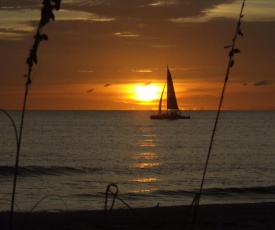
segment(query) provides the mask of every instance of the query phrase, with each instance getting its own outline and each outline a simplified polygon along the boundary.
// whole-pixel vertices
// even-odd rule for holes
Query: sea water
[[[37,211],[84,210],[95,210],[104,209],[106,187],[112,183],[111,190],[116,193],[116,185],[119,199],[115,201],[115,208],[122,208],[127,207],[120,200],[134,208],[141,207],[154,207],[158,202],[161,206],[180,205],[190,205],[200,187],[216,115],[216,111],[196,111],[184,112],[191,115],[191,120],[150,120],[149,116],[155,111],[26,111],[22,137],[15,201],[15,210],[28,211],[32,210]],[[274,155],[275,143],[275,111],[222,111],[217,127],[206,173],[200,204],[275,201],[275,159]],[[5,113],[0,112],[0,211],[5,211],[10,209],[16,154],[16,137],[12,123]],[[9,111],[19,132],[21,111]]]

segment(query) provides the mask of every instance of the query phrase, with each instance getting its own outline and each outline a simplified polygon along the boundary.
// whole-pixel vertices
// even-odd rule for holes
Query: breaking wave
[[[97,172],[102,170],[103,169],[97,168],[88,168],[84,167],[80,168],[71,167],[63,166],[50,166],[46,167],[40,166],[24,166],[26,167],[19,166],[18,169],[18,175],[25,177],[33,177],[46,175],[49,176],[56,176],[71,175],[75,174],[92,173]],[[13,176],[14,172],[14,167],[10,166],[0,166],[0,176],[3,177],[8,177]]]

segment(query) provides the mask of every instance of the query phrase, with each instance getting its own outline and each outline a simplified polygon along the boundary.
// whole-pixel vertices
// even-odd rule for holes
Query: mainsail
[[[167,109],[178,110],[178,106],[176,97],[174,89],[172,77],[168,67],[167,68]]]

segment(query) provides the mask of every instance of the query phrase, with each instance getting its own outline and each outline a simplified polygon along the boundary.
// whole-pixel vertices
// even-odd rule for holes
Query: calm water
[[[199,189],[215,118],[217,112],[190,112],[191,119],[170,121],[162,120],[150,120],[149,116],[153,112],[143,111],[27,111],[25,119],[16,199],[16,210],[28,211],[37,204],[36,210],[64,210],[103,209],[107,184],[116,183],[119,189],[119,196],[132,207],[153,207],[159,202],[161,206],[191,204],[195,192]],[[275,201],[275,159],[274,155],[275,143],[275,112],[222,112],[219,123],[207,172],[201,204],[215,203],[252,202]],[[5,114],[0,112],[0,211],[9,210],[10,206],[16,148],[15,136],[11,123]],[[19,128],[20,112],[11,111],[10,114]],[[114,208],[124,207],[118,200]]]

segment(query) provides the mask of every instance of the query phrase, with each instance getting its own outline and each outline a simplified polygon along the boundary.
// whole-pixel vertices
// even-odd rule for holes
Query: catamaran
[[[167,81],[164,85],[161,95],[159,103],[159,107],[158,114],[156,115],[152,115],[151,114],[150,119],[168,119],[172,120],[177,119],[190,119],[190,115],[186,116],[181,115],[181,111],[179,110],[175,93],[172,77],[169,69],[167,65]],[[163,113],[162,110],[162,104],[163,96],[165,89],[166,85],[167,87],[167,107],[166,112]]]

